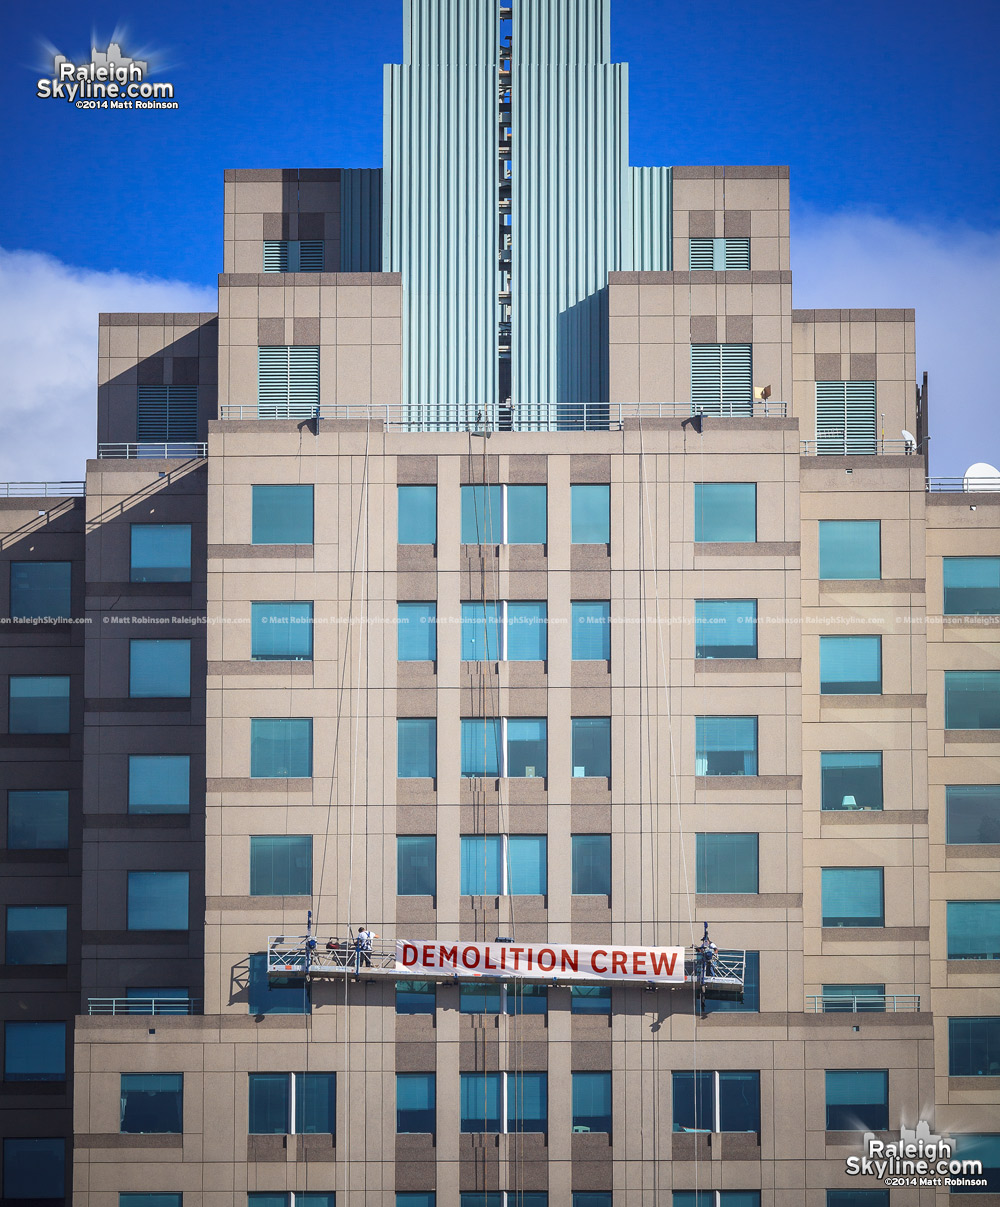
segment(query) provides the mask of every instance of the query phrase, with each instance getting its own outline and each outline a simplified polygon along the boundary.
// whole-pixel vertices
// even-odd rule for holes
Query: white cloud
[[[218,305],[215,291],[184,283],[128,274],[77,269],[42,253],[0,250],[0,363],[3,367],[3,394],[0,398],[0,481],[83,479],[86,459],[95,455],[98,313],[104,311],[137,312],[214,311]]]
[[[929,375],[930,462],[934,475],[960,476],[969,465],[982,459],[1000,465],[1000,390],[994,359],[1000,335],[1000,235],[960,227],[913,225],[867,213],[824,214],[805,212],[793,215],[791,248],[796,308],[914,308],[916,312],[916,364],[918,381],[925,369]]]

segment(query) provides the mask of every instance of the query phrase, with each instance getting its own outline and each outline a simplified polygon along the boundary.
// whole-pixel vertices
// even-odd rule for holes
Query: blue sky
[[[1000,5],[991,0],[945,5],[939,0],[770,0],[756,5],[740,0],[612,0],[613,57],[629,62],[632,163],[790,163],[794,236],[800,232],[796,305],[913,305],[925,311],[931,342],[949,343],[945,327],[935,335],[933,276],[947,273],[949,253],[971,276],[952,285],[980,317],[997,304],[985,270],[1000,248],[1000,162],[995,150],[1000,117],[993,56],[1000,31]],[[222,171],[226,166],[373,166],[381,162],[381,64],[401,58],[401,0],[278,6],[255,0],[214,3],[43,2],[10,6],[6,15],[7,70],[0,77],[3,160],[9,182],[0,212],[0,249],[45,254],[73,270],[151,277],[210,288],[221,265]],[[87,56],[92,29],[105,42],[119,25],[127,53],[155,47],[180,104],[179,112],[89,112],[33,96],[46,40],[74,59]],[[836,279],[837,297],[822,296],[830,241],[842,249],[847,220],[859,259]],[[865,251],[864,232],[899,244],[897,272],[878,246]],[[1000,456],[995,399],[983,413]],[[961,473],[957,460],[936,471]],[[984,376],[976,394],[995,389]]]

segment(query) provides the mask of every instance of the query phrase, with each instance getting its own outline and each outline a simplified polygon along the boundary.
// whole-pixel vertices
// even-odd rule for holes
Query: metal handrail
[[[46,481],[44,482],[0,482],[0,497],[14,498],[19,497],[81,497],[85,495],[85,483],[81,481]]]
[[[1000,491],[1000,479],[993,477],[982,478],[928,476],[926,480],[927,492],[987,492],[994,493]]]
[[[884,995],[808,995],[806,999],[809,1004],[809,1012],[822,1013],[893,1012],[920,1013],[920,995],[912,995],[883,994]]]
[[[469,405],[337,404],[328,403],[248,404],[223,403],[219,408],[220,420],[324,419],[338,421],[383,422],[387,428],[418,432],[459,431],[593,431],[621,430],[626,421],[636,419],[681,418],[696,416],[728,418],[784,418],[788,409],[785,402],[769,400],[711,404],[694,404],[690,402],[545,404],[536,406]]]
[[[192,1015],[200,1013],[201,998],[147,998],[128,997],[124,998],[88,998],[88,1016],[155,1015]]]
[[[802,455],[810,456],[819,455],[849,456],[854,455],[864,456],[879,455],[917,455],[917,449],[913,443],[904,439],[884,439],[855,437],[845,438],[826,437],[818,440],[801,440],[801,449]]]
[[[207,456],[208,447],[206,442],[178,441],[162,442],[114,443],[102,443],[98,445],[97,453],[98,459],[146,459],[203,458]]]

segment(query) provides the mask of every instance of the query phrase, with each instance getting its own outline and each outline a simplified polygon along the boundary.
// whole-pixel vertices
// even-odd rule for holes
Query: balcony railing
[[[895,1012],[920,1013],[920,995],[909,995],[884,994],[851,996],[845,995],[807,995],[807,1012],[822,1013],[857,1013],[864,1012],[891,1013]]]
[[[1000,478],[994,477],[936,477],[927,477],[927,491],[932,492],[1000,492]]]
[[[81,481],[48,481],[44,482],[10,482],[0,483],[0,497],[12,498],[19,497],[81,497],[85,495],[85,483]]]
[[[788,409],[784,402],[770,400],[711,404],[673,403],[597,403],[507,407],[496,405],[482,407],[437,405],[423,407],[392,404],[319,404],[291,402],[287,404],[221,404],[220,419],[227,420],[318,419],[322,420],[384,423],[387,428],[413,432],[464,432],[525,431],[536,432],[621,430],[627,421],[698,416],[729,418],[783,418]]]
[[[887,439],[853,437],[845,439],[826,437],[819,440],[802,440],[801,445],[802,454],[807,456],[820,455],[844,456],[851,455],[869,456],[874,455],[894,456],[916,455],[917,449],[913,443],[904,439]]]
[[[133,1015],[137,1016],[160,1015],[192,1015],[201,1013],[201,999],[185,998],[146,998],[129,997],[125,998],[92,998],[88,1000],[88,1015],[93,1016],[110,1016]]]
[[[168,442],[109,443],[99,443],[97,453],[99,459],[182,459],[203,458],[207,456],[207,444],[203,442],[174,441]]]

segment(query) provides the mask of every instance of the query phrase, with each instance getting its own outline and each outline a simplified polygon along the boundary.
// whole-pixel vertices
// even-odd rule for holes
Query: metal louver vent
[[[858,382],[837,382],[825,381],[816,383],[816,434],[818,454],[874,454],[877,448],[876,427],[876,385],[874,381]]]
[[[693,344],[691,348],[691,375],[692,413],[743,416],[752,415],[752,348],[750,344]]]
[[[750,270],[750,239],[746,237],[726,237],[722,238],[694,237],[689,240],[689,266],[691,270],[731,271],[740,270]]]
[[[192,440],[197,438],[197,387],[193,385],[139,385],[137,393],[137,438],[139,442],[152,441]]]
[[[322,240],[291,241],[287,240],[265,240],[263,246],[263,272],[319,272],[324,270],[324,244]]]
[[[273,346],[258,348],[258,418],[308,418],[316,414],[319,402],[319,348],[315,346]]]

